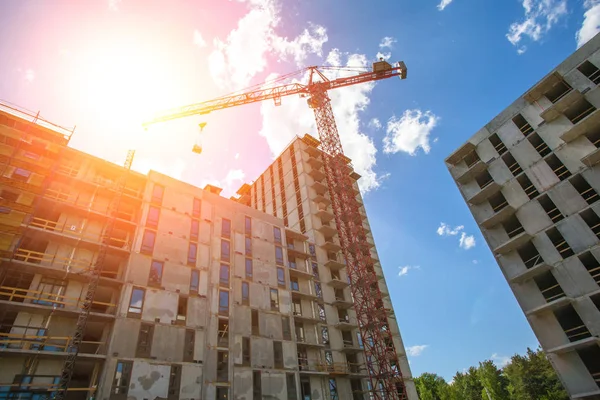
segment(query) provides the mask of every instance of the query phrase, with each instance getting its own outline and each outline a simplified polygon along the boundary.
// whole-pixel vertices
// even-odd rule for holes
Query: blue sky
[[[429,371],[450,379],[454,373],[490,357],[501,364],[509,356],[538,344],[443,163],[444,158],[595,33],[600,17],[599,0],[443,0],[361,2],[338,0],[271,0],[180,2],[109,0],[86,2],[21,0],[0,3],[0,99],[38,112],[59,125],[78,126],[71,146],[120,163],[129,147],[137,150],[134,168],[145,173],[151,168],[200,186],[210,182],[224,187],[226,196],[261,173],[295,134],[316,133],[312,114],[300,98],[283,99],[283,105],[258,104],[142,130],[139,123],[154,111],[209,99],[309,65],[366,66],[379,56],[407,62],[409,79],[341,89],[331,95],[344,146],[359,172],[368,212],[414,375]],[[204,151],[201,157],[191,153],[191,147],[199,138],[197,122],[209,122],[201,138]]]

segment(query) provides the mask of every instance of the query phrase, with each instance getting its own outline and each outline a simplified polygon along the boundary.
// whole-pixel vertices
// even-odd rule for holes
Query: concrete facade
[[[229,200],[220,196],[220,189],[211,186],[201,189],[152,171],[147,175],[129,172],[116,214],[110,214],[117,197],[116,182],[126,169],[68,147],[69,135],[43,126],[29,115],[0,111],[0,395],[40,398],[54,392],[89,281],[88,272],[94,266],[110,216],[117,217],[68,395],[69,399],[137,400],[152,399],[368,399],[367,372],[344,263],[341,255],[325,184],[316,169],[308,169],[318,157],[309,157],[299,141],[295,153],[298,169],[294,176],[289,152],[282,155],[283,178],[275,177],[277,197],[282,187],[287,196],[285,216],[281,198],[275,198],[276,212],[260,210],[244,204],[246,198]],[[410,400],[417,398],[397,324],[390,324]],[[383,302],[393,322],[393,310],[379,263],[380,288],[386,295]],[[303,219],[298,216],[297,198],[303,203]]]
[[[241,196],[239,201],[261,211],[281,218],[288,229],[288,269],[297,289],[292,288],[292,299],[302,396],[312,393],[312,398],[362,399],[364,392],[369,390],[365,358],[344,258],[342,253],[323,165],[323,159],[318,140],[309,135],[295,139],[252,185],[243,185],[238,192]],[[379,288],[383,296],[383,306],[388,312],[387,324],[392,333],[393,341],[400,363],[398,367],[406,388],[406,395],[409,400],[418,399],[400,332],[396,321],[384,276],[357,183],[360,176],[353,172],[354,186],[361,208],[363,221],[379,281]],[[321,376],[314,375],[324,367],[326,373]],[[300,232],[302,237],[295,234],[292,238],[291,232]]]
[[[571,397],[579,399],[600,399],[600,201],[600,88],[600,35],[583,46],[474,135],[445,160],[448,168],[540,343]]]

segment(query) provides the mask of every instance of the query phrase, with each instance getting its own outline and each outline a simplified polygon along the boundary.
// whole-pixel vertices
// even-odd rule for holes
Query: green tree
[[[435,374],[429,373],[423,373],[421,376],[415,379],[415,385],[418,393],[421,400],[446,400],[448,397],[442,397],[448,385],[445,380],[441,377]]]
[[[510,400],[507,388],[508,382],[501,370],[497,368],[493,361],[488,360],[479,363],[479,367],[477,370],[477,376],[484,389],[481,397],[485,400]]]
[[[482,398],[483,387],[481,383],[477,374],[477,370],[475,367],[471,367],[464,373],[459,373],[458,371],[454,378],[453,386],[454,386],[458,396],[462,400],[481,400]]]
[[[568,400],[569,397],[559,381],[557,376],[546,356],[541,349],[534,351],[528,348],[526,355],[516,355],[511,358],[511,362],[504,368],[504,373],[509,383],[508,388],[511,399],[516,400]]]

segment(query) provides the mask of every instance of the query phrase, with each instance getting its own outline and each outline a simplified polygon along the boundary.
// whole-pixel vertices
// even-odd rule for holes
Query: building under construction
[[[600,202],[600,68],[600,35],[596,35],[478,131],[446,159],[447,166],[540,344],[572,399],[600,399]]]
[[[57,393],[66,361],[72,352],[74,336],[94,275],[97,283],[65,397],[72,399],[344,399],[372,399],[370,369],[375,368],[364,352],[365,342],[358,331],[370,329],[359,324],[332,209],[318,141],[310,136],[298,137],[253,184],[241,187],[238,200],[221,197],[219,188],[209,186],[201,189],[152,171],[143,175],[117,165],[67,147],[71,132],[13,109],[0,111],[0,399],[50,399]],[[387,318],[383,328],[390,331],[397,358],[394,377],[401,399],[418,399],[366,215],[361,205],[362,217]]]

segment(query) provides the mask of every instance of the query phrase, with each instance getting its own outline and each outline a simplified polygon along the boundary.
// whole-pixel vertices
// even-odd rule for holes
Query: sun
[[[140,129],[142,122],[154,112],[176,104],[181,97],[180,86],[171,73],[167,55],[132,40],[111,41],[89,48],[81,56],[76,86],[80,92],[78,98],[85,102],[85,108],[99,118],[110,116],[112,123],[124,127]]]

